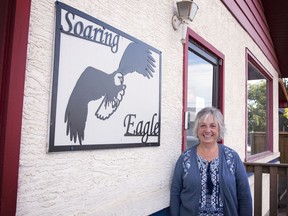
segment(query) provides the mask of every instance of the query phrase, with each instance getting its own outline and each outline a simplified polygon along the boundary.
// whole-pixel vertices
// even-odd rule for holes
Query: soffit
[[[279,0],[275,1],[267,0],[261,0],[263,7],[265,15],[269,28],[271,37],[274,45],[274,49],[278,60],[279,70],[280,68],[280,75],[279,73],[280,78],[288,78],[288,0]]]

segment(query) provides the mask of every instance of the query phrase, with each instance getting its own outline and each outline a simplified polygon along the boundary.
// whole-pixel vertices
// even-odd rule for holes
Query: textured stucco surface
[[[161,118],[161,145],[157,147],[150,147],[70,152],[47,153],[47,143],[53,57],[53,49],[55,17],[54,1],[32,0],[27,63],[24,98],[23,119],[20,157],[17,211],[17,216],[74,215],[148,215],[169,206],[169,190],[171,178],[175,162],[181,152],[182,135],[183,53],[183,48],[180,41],[181,31],[174,31],[171,25],[172,16],[176,9],[175,1],[149,0],[145,1],[121,0],[106,1],[102,0],[93,1],[85,0],[66,0],[62,2],[72,6],[162,51]],[[228,131],[225,137],[225,143],[239,152],[240,156],[244,159],[245,143],[245,102],[246,98],[245,57],[245,48],[249,49],[272,75],[273,79],[273,98],[278,98],[278,77],[276,72],[259,48],[220,1],[198,0],[199,10],[190,28],[225,55],[224,84],[224,105],[225,121]],[[278,132],[278,121],[277,112],[274,112],[274,129]],[[274,144],[278,142],[276,131],[273,136]],[[273,109],[277,111],[277,103],[273,103]],[[275,152],[279,146],[274,145]]]

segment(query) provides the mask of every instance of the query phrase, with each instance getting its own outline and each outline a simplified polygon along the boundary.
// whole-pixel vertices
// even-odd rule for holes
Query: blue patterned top
[[[224,216],[223,201],[221,198],[220,194],[219,177],[219,159],[218,157],[213,160],[209,162],[197,153],[197,157],[198,167],[200,172],[201,182],[201,193],[199,201],[199,216]],[[212,190],[210,195],[209,190],[207,184],[208,177],[209,173],[213,185],[212,186]]]
[[[202,160],[198,160],[197,151],[197,145],[191,147],[182,153],[175,166],[171,187],[170,196],[170,210],[171,216],[189,216],[193,215],[198,216],[202,214],[206,215],[245,216],[252,216],[252,198],[246,171],[242,161],[236,151],[222,144],[218,144],[218,158],[209,165]],[[203,213],[213,205],[217,213]],[[204,178],[209,179],[206,175],[210,175],[211,181],[203,180]],[[210,166],[212,172],[207,173],[207,167]],[[203,191],[210,196],[208,201],[207,194],[202,195]],[[203,162],[202,166],[199,167],[198,162]],[[205,203],[201,209],[201,204],[205,202]],[[212,196],[214,192],[216,196]],[[202,187],[206,188],[203,190]]]

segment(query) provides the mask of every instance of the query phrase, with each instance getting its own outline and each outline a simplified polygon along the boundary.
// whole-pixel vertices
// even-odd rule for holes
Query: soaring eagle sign
[[[149,79],[152,77],[155,70],[155,59],[153,58],[151,50],[145,44],[133,42],[129,44],[124,52],[120,62],[119,67],[115,72],[108,74],[90,66],[86,68],[79,78],[71,94],[66,108],[65,117],[65,124],[67,121],[66,134],[68,136],[70,132],[70,140],[76,143],[77,137],[81,146],[84,139],[85,124],[86,124],[88,109],[88,102],[96,100],[102,100],[95,114],[97,118],[104,120],[108,119],[117,109],[121,102],[125,93],[126,85],[124,85],[124,76],[129,73],[136,72]]]

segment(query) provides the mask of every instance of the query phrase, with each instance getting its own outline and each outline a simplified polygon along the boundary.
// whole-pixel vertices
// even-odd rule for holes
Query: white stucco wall
[[[175,162],[181,152],[182,104],[182,81],[183,49],[180,41],[181,31],[174,31],[171,24],[172,16],[176,9],[175,0],[164,1],[158,0],[135,1],[131,0],[92,1],[86,0],[66,0],[62,2],[78,9],[162,51],[161,146],[152,147],[67,152],[47,153],[47,143],[53,57],[53,47],[55,23],[55,14],[54,1],[32,0],[27,63],[24,98],[23,120],[20,159],[17,210],[17,216],[60,215],[148,215],[169,206],[169,190],[171,178]],[[225,55],[224,102],[225,122],[228,129],[225,141],[228,145],[236,150],[244,159],[245,133],[245,88],[246,82],[244,74],[245,68],[245,50],[246,46],[258,58],[275,79],[273,88],[278,89],[277,76],[276,72],[259,48],[237,22],[220,1],[198,0],[199,10],[193,22],[189,25],[194,31]],[[274,112],[274,130],[278,131],[278,115]],[[278,99],[278,91],[274,91],[273,98]],[[273,133],[274,142],[278,142],[277,134]],[[278,110],[277,103],[274,103],[274,110]],[[278,149],[277,145],[274,150]]]
[[[41,1],[33,0],[31,10],[25,92],[19,176],[19,182],[17,208],[17,215],[113,215],[147,215],[157,211],[169,205],[169,191],[171,174],[174,163],[181,150],[182,64],[182,44],[178,42],[178,34],[172,30],[171,21],[174,2],[150,1],[84,1],[61,1],[103,21],[110,25],[139,39],[162,51],[162,85],[161,132],[161,147],[151,147],[120,149],[70,152],[46,153],[50,98],[50,88],[52,71],[55,12],[54,1]],[[158,19],[154,20],[157,14]]]
[[[224,114],[227,131],[225,138],[225,143],[230,146],[238,152],[243,160],[244,158],[245,150],[243,146],[245,145],[245,109],[246,93],[245,60],[246,62],[245,51],[247,47],[250,51],[269,72],[273,78],[273,99],[274,97],[273,109],[277,112],[273,112],[274,126],[274,132],[273,136],[274,142],[274,151],[278,153],[278,75],[274,67],[273,67],[257,45],[244,29],[239,24],[237,21],[220,1],[213,1],[199,0],[197,3],[200,9],[191,26],[192,29],[221,52],[225,55],[224,78]]]

